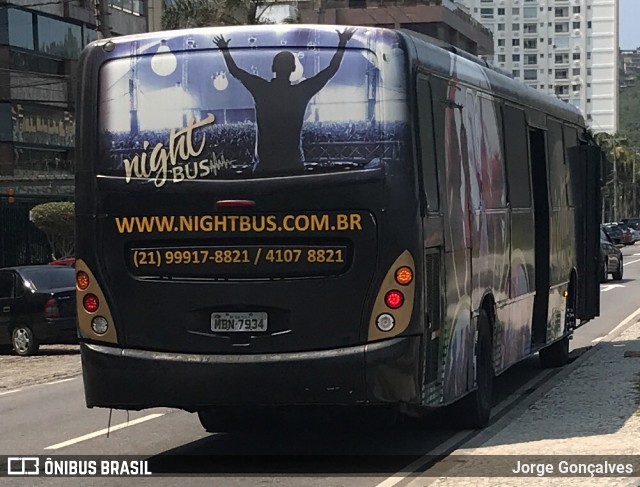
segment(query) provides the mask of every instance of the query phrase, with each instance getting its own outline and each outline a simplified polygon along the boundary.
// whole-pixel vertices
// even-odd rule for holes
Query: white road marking
[[[3,391],[5,392],[0,392],[0,396],[9,394],[17,392],[19,392],[23,389],[13,389],[15,390]]]
[[[472,430],[462,430],[445,442],[439,445],[434,449],[424,455],[405,467],[400,471],[375,486],[378,487],[392,487],[399,483],[413,473],[420,467],[426,463],[430,457],[446,454],[449,449],[453,447],[471,433]]]
[[[62,448],[84,441],[95,438],[102,435],[132,426],[157,418],[162,416],[166,413],[159,413],[155,414],[151,414],[128,422],[123,423],[91,433],[75,438],[53,445],[46,447],[45,450],[54,450]]]
[[[71,377],[73,378],[68,378],[50,382],[43,384],[44,385],[50,385],[67,382],[70,381],[77,379],[77,377]]]
[[[640,259],[638,259],[636,260],[624,263],[623,262],[623,266],[629,265],[635,263],[640,262]],[[633,254],[636,255],[640,255],[640,254]]]
[[[606,292],[611,290],[615,288],[622,288],[626,287],[624,285],[616,284],[613,284],[609,285],[601,285],[601,292]]]
[[[470,435],[471,430],[464,430],[457,433],[447,441],[439,445],[395,474],[375,486],[378,487],[392,487],[416,473],[420,474],[425,472],[416,472],[416,469],[427,462],[430,457],[446,454],[449,448],[453,447],[466,436]],[[515,392],[492,409],[492,417],[508,407],[512,403],[518,400],[520,394],[530,388],[533,383],[538,383],[545,380],[539,377],[535,377],[519,388]],[[606,339],[611,336],[618,330],[626,325],[640,314],[640,308],[638,308],[621,322],[604,337],[598,338],[592,341],[600,341]],[[546,375],[553,375],[552,370]]]
[[[621,322],[612,330],[607,334],[605,338],[606,338],[612,335],[618,330],[626,325],[634,319],[639,315],[640,315],[640,308],[636,310],[628,316]]]

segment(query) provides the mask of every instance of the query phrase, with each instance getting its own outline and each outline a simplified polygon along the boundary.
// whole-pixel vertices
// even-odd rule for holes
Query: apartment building
[[[640,47],[632,50],[620,50],[619,63],[620,90],[630,87],[635,86],[637,80],[640,75]]]
[[[487,58],[496,65],[512,73],[514,77],[535,88],[544,91],[578,107],[594,131],[616,132],[618,128],[618,0],[460,0],[472,16],[493,32],[494,40],[494,54]]]

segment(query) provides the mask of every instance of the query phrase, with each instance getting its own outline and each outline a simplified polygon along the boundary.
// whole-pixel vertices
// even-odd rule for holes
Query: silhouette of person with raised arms
[[[356,30],[349,27],[342,32],[338,31],[339,41],[337,49],[328,66],[313,77],[291,85],[290,78],[295,69],[295,55],[288,51],[279,52],[274,57],[272,67],[275,77],[269,81],[239,68],[233,59],[228,47],[230,40],[226,40],[222,35],[215,37],[213,41],[222,52],[230,74],[241,82],[252,95],[255,105],[257,123],[254,174],[261,175],[302,173],[304,169],[304,157],[301,141],[301,133],[306,109],[311,98],[319,92],[337,72],[343,59],[345,46]]]

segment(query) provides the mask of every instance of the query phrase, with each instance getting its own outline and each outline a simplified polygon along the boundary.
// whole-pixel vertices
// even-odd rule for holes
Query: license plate
[[[268,317],[266,312],[231,312],[227,313],[212,313],[211,318],[211,330],[215,332],[247,332],[266,331],[267,327]]]

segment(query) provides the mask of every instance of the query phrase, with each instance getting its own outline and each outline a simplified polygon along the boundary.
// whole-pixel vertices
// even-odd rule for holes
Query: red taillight
[[[60,316],[57,299],[51,298],[46,301],[44,309],[44,313],[46,318],[59,318]]]
[[[87,273],[83,271],[78,271],[76,275],[76,279],[77,287],[81,290],[85,290],[89,287],[90,281],[89,277]]]
[[[392,309],[398,309],[403,305],[404,301],[404,295],[400,291],[396,290],[390,290],[385,296],[385,302],[386,306]]]
[[[83,306],[85,310],[91,313],[95,312],[98,310],[99,306],[99,302],[98,297],[93,294],[87,294],[83,299]]]

